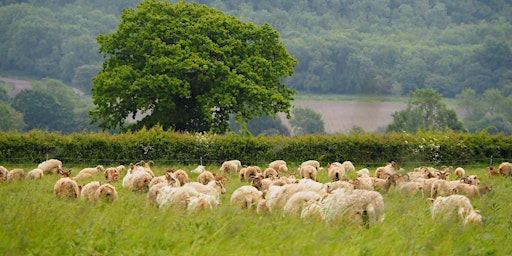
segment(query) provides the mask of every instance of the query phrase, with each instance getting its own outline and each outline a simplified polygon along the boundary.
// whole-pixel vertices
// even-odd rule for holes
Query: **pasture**
[[[311,220],[302,220],[298,217],[283,217],[279,211],[258,215],[255,211],[242,210],[228,204],[231,194],[236,188],[250,183],[240,181],[237,174],[231,174],[226,184],[227,193],[221,196],[222,204],[212,211],[189,213],[173,209],[159,209],[147,205],[146,193],[129,191],[123,188],[120,182],[114,183],[120,198],[112,204],[103,202],[96,204],[70,200],[57,199],[53,194],[53,186],[59,178],[59,174],[45,175],[42,180],[25,180],[0,183],[0,197],[2,201],[0,208],[0,254],[5,255],[512,255],[512,205],[508,196],[512,189],[512,180],[504,177],[487,178],[486,166],[464,167],[467,175],[476,174],[484,184],[492,185],[493,191],[479,199],[472,199],[472,205],[482,213],[484,225],[463,227],[460,223],[433,224],[429,210],[430,202],[419,196],[405,196],[392,189],[384,195],[386,217],[384,222],[374,227],[367,228],[351,225],[331,225]],[[197,166],[167,165],[157,164],[151,167],[156,176],[163,174],[166,167],[182,168],[188,172],[191,181],[196,181],[197,175],[189,172]],[[12,165],[0,163],[8,169],[23,168],[26,173],[37,166],[31,165]],[[64,169],[72,168],[75,176],[84,166],[69,166],[64,163]],[[105,180],[101,173],[92,179],[78,182],[83,185],[93,180]],[[326,171],[321,171],[318,178],[320,182],[328,182]],[[211,165],[206,169],[216,173],[220,166]],[[289,170],[294,171],[298,167],[289,165]],[[412,167],[405,167],[405,171],[412,171]],[[352,172],[349,177],[356,176]]]

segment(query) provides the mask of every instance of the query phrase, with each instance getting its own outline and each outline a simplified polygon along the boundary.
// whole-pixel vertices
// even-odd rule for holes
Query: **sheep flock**
[[[478,176],[467,172],[461,167],[454,168],[444,166],[438,169],[433,167],[422,166],[406,171],[393,161],[376,168],[362,168],[357,170],[351,161],[344,161],[322,164],[316,160],[308,160],[299,164],[296,170],[288,167],[285,160],[277,160],[261,166],[247,165],[236,159],[223,162],[220,168],[214,170],[202,165],[190,170],[186,170],[172,167],[165,168],[163,174],[153,169],[153,161],[143,161],[117,166],[95,165],[76,171],[64,169],[63,162],[57,159],[51,159],[41,163],[25,174],[25,170],[17,168],[10,170],[0,165],[0,183],[21,181],[25,179],[30,179],[36,182],[49,176],[58,176],[53,188],[53,193],[57,200],[81,200],[90,204],[105,203],[114,203],[126,193],[146,193],[147,207],[166,209],[179,209],[186,212],[213,211],[221,206],[223,197],[237,213],[252,212],[258,215],[279,214],[287,218],[299,218],[305,221],[317,221],[332,224],[346,224],[373,228],[386,220],[386,194],[392,191],[411,200],[422,200],[430,203],[429,209],[433,221],[437,224],[457,222],[461,225],[482,225],[485,218],[481,215],[481,211],[473,208],[471,200],[479,200],[492,190],[492,186],[481,183]],[[489,167],[488,179],[512,176],[512,164],[504,162],[496,169]],[[230,191],[226,188],[229,182],[236,182],[241,185]],[[326,182],[319,181],[320,172],[325,172]]]

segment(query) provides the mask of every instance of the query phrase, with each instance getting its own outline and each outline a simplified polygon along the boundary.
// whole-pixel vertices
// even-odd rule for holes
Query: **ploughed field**
[[[313,220],[303,220],[298,216],[283,217],[280,211],[258,214],[254,211],[240,209],[229,204],[230,197],[234,190],[250,182],[240,182],[237,173],[229,174],[226,183],[226,193],[221,196],[221,204],[212,210],[190,213],[175,209],[159,209],[147,204],[147,192],[134,192],[123,188],[121,181],[113,183],[119,195],[118,200],[113,203],[101,202],[94,204],[78,200],[57,199],[53,194],[54,185],[59,178],[58,174],[46,175],[40,180],[25,180],[0,183],[0,197],[2,201],[0,209],[0,252],[4,255],[234,255],[484,255],[512,255],[511,239],[512,231],[510,195],[512,191],[511,178],[499,177],[488,178],[486,165],[478,166],[464,166],[467,175],[478,175],[483,184],[492,185],[493,191],[481,198],[470,199],[475,209],[480,209],[485,225],[464,227],[459,223],[448,223],[436,224],[432,221],[428,201],[419,195],[407,196],[399,193],[392,188],[387,192],[382,192],[385,206],[385,221],[372,227],[344,224],[333,225]],[[156,176],[163,175],[167,167],[186,170],[191,181],[196,181],[198,174],[189,172],[197,166],[187,166],[157,163],[151,167]],[[18,164],[0,163],[8,169],[23,168],[26,173],[37,166],[33,164]],[[64,164],[63,169],[73,169],[72,176],[76,175],[82,168],[97,166],[93,164],[86,166]],[[94,180],[106,180],[99,172],[91,179],[77,182],[82,185]],[[318,180],[322,183],[328,183],[327,172],[319,171]],[[220,165],[205,166],[208,171],[218,172]],[[298,165],[289,165],[290,172],[295,173]],[[355,179],[355,173],[348,173],[346,178]],[[405,171],[412,171],[413,167],[404,167]],[[372,176],[376,168],[369,168]],[[363,168],[355,163],[357,170]],[[121,173],[121,178],[127,173]]]

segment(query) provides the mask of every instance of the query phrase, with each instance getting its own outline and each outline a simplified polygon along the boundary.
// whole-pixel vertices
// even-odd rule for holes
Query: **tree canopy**
[[[259,26],[252,23],[245,23],[232,16],[228,16],[221,12],[203,5],[185,3],[181,1],[175,4],[151,0],[141,2],[136,9],[124,9],[118,29],[110,34],[97,36],[100,49],[106,59],[100,72],[93,80],[93,97],[96,108],[90,112],[94,122],[99,122],[99,126],[105,129],[151,127],[159,123],[165,129],[172,129],[184,131],[206,131],[225,132],[229,126],[230,114],[234,114],[239,124],[244,126],[247,121],[265,114],[273,116],[280,112],[289,113],[292,97],[295,91],[283,84],[282,80],[293,74],[297,61],[289,54],[280,40],[280,35],[267,24]],[[136,118],[139,113],[144,116],[131,126],[126,126],[126,118],[130,116]]]
[[[292,117],[290,121],[294,135],[299,136],[297,135],[316,134],[324,134],[326,133],[323,120],[322,115],[316,112],[312,109],[308,107],[303,108],[301,107],[295,107],[292,111]]]
[[[441,95],[432,89],[419,89],[410,93],[408,103],[406,109],[393,113],[393,122],[387,126],[387,132],[404,132],[415,133],[420,130],[437,130],[441,131],[450,130],[458,132],[464,132],[465,130],[462,123],[458,119],[455,111],[447,108],[446,104],[441,101],[442,99]]]

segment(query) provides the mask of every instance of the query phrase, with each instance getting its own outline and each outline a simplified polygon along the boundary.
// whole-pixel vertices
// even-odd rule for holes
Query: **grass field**
[[[217,209],[207,212],[191,214],[172,209],[165,210],[147,206],[146,193],[127,191],[119,183],[115,183],[120,198],[114,204],[100,203],[95,205],[81,201],[60,200],[53,196],[53,187],[59,175],[47,175],[40,181],[26,180],[0,184],[0,197],[2,201],[0,208],[0,254],[5,255],[512,255],[512,249],[512,207],[508,192],[512,191],[512,180],[505,178],[487,179],[484,167],[474,167],[465,170],[467,174],[478,174],[483,183],[492,185],[494,191],[480,199],[472,199],[473,206],[481,211],[486,225],[477,227],[463,227],[457,223],[434,224],[430,217],[429,202],[419,196],[407,197],[392,190],[384,194],[386,220],[378,226],[368,228],[346,225],[329,225],[314,221],[304,221],[297,217],[283,217],[277,212],[259,215],[254,212],[241,210],[229,205],[230,194],[239,186],[247,184],[239,181],[237,175],[232,175],[227,182],[227,193],[222,196],[222,203]],[[9,169],[20,168],[31,170],[35,166],[27,165],[10,166],[2,164]],[[166,166],[152,166],[156,175],[162,175]],[[327,182],[326,172],[319,172],[319,182]],[[171,166],[189,171],[195,166]],[[73,169],[76,174],[83,166],[65,166]],[[216,171],[219,166],[209,166],[207,170]],[[198,174],[190,174],[190,179],[195,180]],[[99,174],[95,179],[104,180]],[[90,181],[83,181],[79,184],[85,184]]]

